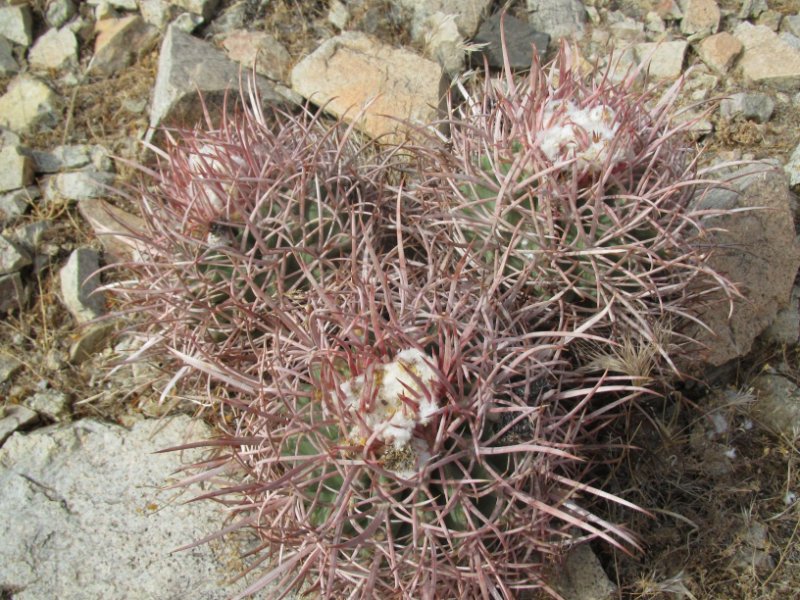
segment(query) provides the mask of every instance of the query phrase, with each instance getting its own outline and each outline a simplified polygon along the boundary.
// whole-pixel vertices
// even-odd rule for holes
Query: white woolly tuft
[[[364,422],[384,443],[391,443],[398,449],[404,447],[411,441],[413,430],[417,425],[426,425],[439,408],[435,390],[436,374],[429,365],[433,360],[417,349],[407,349],[400,352],[392,363],[376,366],[372,380],[379,385],[378,390],[370,390],[370,397],[375,396],[368,410],[360,413]],[[361,398],[366,379],[361,375],[341,385],[341,391],[345,397],[345,403],[353,411],[361,410]]]
[[[610,147],[619,127],[615,120],[616,115],[611,107],[604,105],[582,108],[577,108],[574,103],[554,100],[546,103],[543,110],[542,129],[536,136],[536,142],[544,154],[554,163],[576,158],[579,171],[594,171],[603,167],[610,158],[612,165],[622,159],[616,152],[614,156],[609,157]]]

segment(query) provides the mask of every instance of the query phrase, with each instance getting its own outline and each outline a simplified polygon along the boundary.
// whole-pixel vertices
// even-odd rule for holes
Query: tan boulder
[[[292,89],[303,97],[325,108],[329,112],[349,122],[356,120],[359,128],[372,137],[395,136],[405,129],[400,120],[422,125],[427,124],[437,118],[441,101],[446,90],[443,70],[438,64],[407,50],[397,49],[384,45],[361,33],[349,32],[324,42],[318,49],[295,66],[291,75]]]
[[[743,21],[735,30],[734,35],[743,45],[744,50],[739,64],[744,79],[749,82],[766,84],[784,90],[796,90],[800,85],[800,52],[785,42],[774,32],[766,26],[755,26]]]

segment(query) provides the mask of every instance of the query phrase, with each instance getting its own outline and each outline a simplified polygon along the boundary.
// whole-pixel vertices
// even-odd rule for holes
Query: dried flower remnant
[[[573,101],[549,100],[543,106],[542,129],[536,134],[535,142],[551,162],[556,163],[576,159],[578,172],[596,171],[602,168],[612,168],[624,158],[620,149],[613,149],[613,143],[620,125],[615,120],[615,112],[610,106],[602,104],[579,108]]]
[[[216,158],[224,149],[210,144],[203,144],[193,153],[189,154],[188,161],[190,169],[204,177],[200,179],[194,179],[189,183],[190,189],[186,191],[191,195],[198,197],[205,197],[212,208],[220,215],[224,214],[225,203],[220,194],[208,183],[213,181],[217,173],[224,173],[226,168],[222,161]],[[230,157],[233,163],[244,168],[244,162],[241,157]],[[230,192],[231,185],[227,184],[221,192]]]
[[[433,360],[417,349],[412,348],[401,351],[393,362],[375,367],[370,377],[372,386],[365,386],[365,375],[359,375],[341,386],[346,404],[381,441],[393,444],[397,450],[409,445],[415,426],[427,425],[439,407],[435,392],[436,375],[429,365]],[[351,437],[359,438],[358,432],[353,432]]]

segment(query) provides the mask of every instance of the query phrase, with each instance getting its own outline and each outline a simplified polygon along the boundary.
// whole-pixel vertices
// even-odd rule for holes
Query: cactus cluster
[[[624,549],[636,546],[631,534],[589,511],[592,498],[628,504],[591,485],[596,434],[619,413],[619,407],[647,391],[641,377],[584,368],[599,363],[583,350],[614,353],[615,337],[634,336],[653,362],[670,364],[669,350],[703,297],[729,285],[706,267],[701,218],[691,212],[690,201],[710,183],[697,177],[691,154],[671,120],[670,101],[654,106],[627,81],[621,84],[581,76],[564,48],[554,63],[520,80],[508,72],[450,111],[447,138],[432,133],[402,147],[367,142],[343,123],[328,123],[319,112],[283,112],[247,102],[215,126],[173,133],[137,196],[147,223],[141,260],[125,266],[133,276],[115,289],[132,309],[150,317],[143,326],[150,352],[171,356],[177,372],[169,385],[202,391],[217,415],[218,438],[205,442],[217,452],[192,479],[215,482],[206,496],[229,504],[232,521],[222,532],[250,528],[261,536],[260,559],[268,564],[243,595],[276,583],[281,590],[309,589],[329,598],[515,598],[545,587],[545,566],[573,544],[597,537]],[[666,337],[656,323],[673,324]]]

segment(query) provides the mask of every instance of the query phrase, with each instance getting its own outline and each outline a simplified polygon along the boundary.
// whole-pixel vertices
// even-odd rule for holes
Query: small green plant
[[[137,197],[147,224],[141,261],[127,266],[134,276],[116,290],[132,309],[150,317],[143,328],[149,352],[170,356],[177,373],[170,384],[203,391],[217,418],[218,437],[202,442],[216,453],[192,479],[215,484],[205,496],[228,504],[232,521],[220,534],[248,527],[263,539],[255,565],[269,564],[242,595],[276,584],[281,590],[308,589],[328,598],[514,598],[546,586],[544,567],[575,543],[598,538],[625,550],[637,546],[629,532],[591,512],[593,498],[634,506],[591,485],[598,433],[647,388],[658,357],[668,362],[671,339],[655,323],[691,321],[694,303],[729,284],[705,266],[706,253],[696,243],[704,231],[689,202],[707,183],[696,177],[691,156],[669,124],[670,102],[650,110],[629,84],[590,83],[578,74],[564,49],[554,63],[522,82],[509,73],[449,114],[450,138],[430,137],[428,146],[381,147],[366,142],[340,123],[328,124],[319,113],[288,114],[247,103],[219,125],[174,133]],[[621,345],[644,357],[634,370],[598,362],[620,345],[610,339],[622,331],[637,333]],[[580,355],[578,342],[594,348],[594,358]]]

